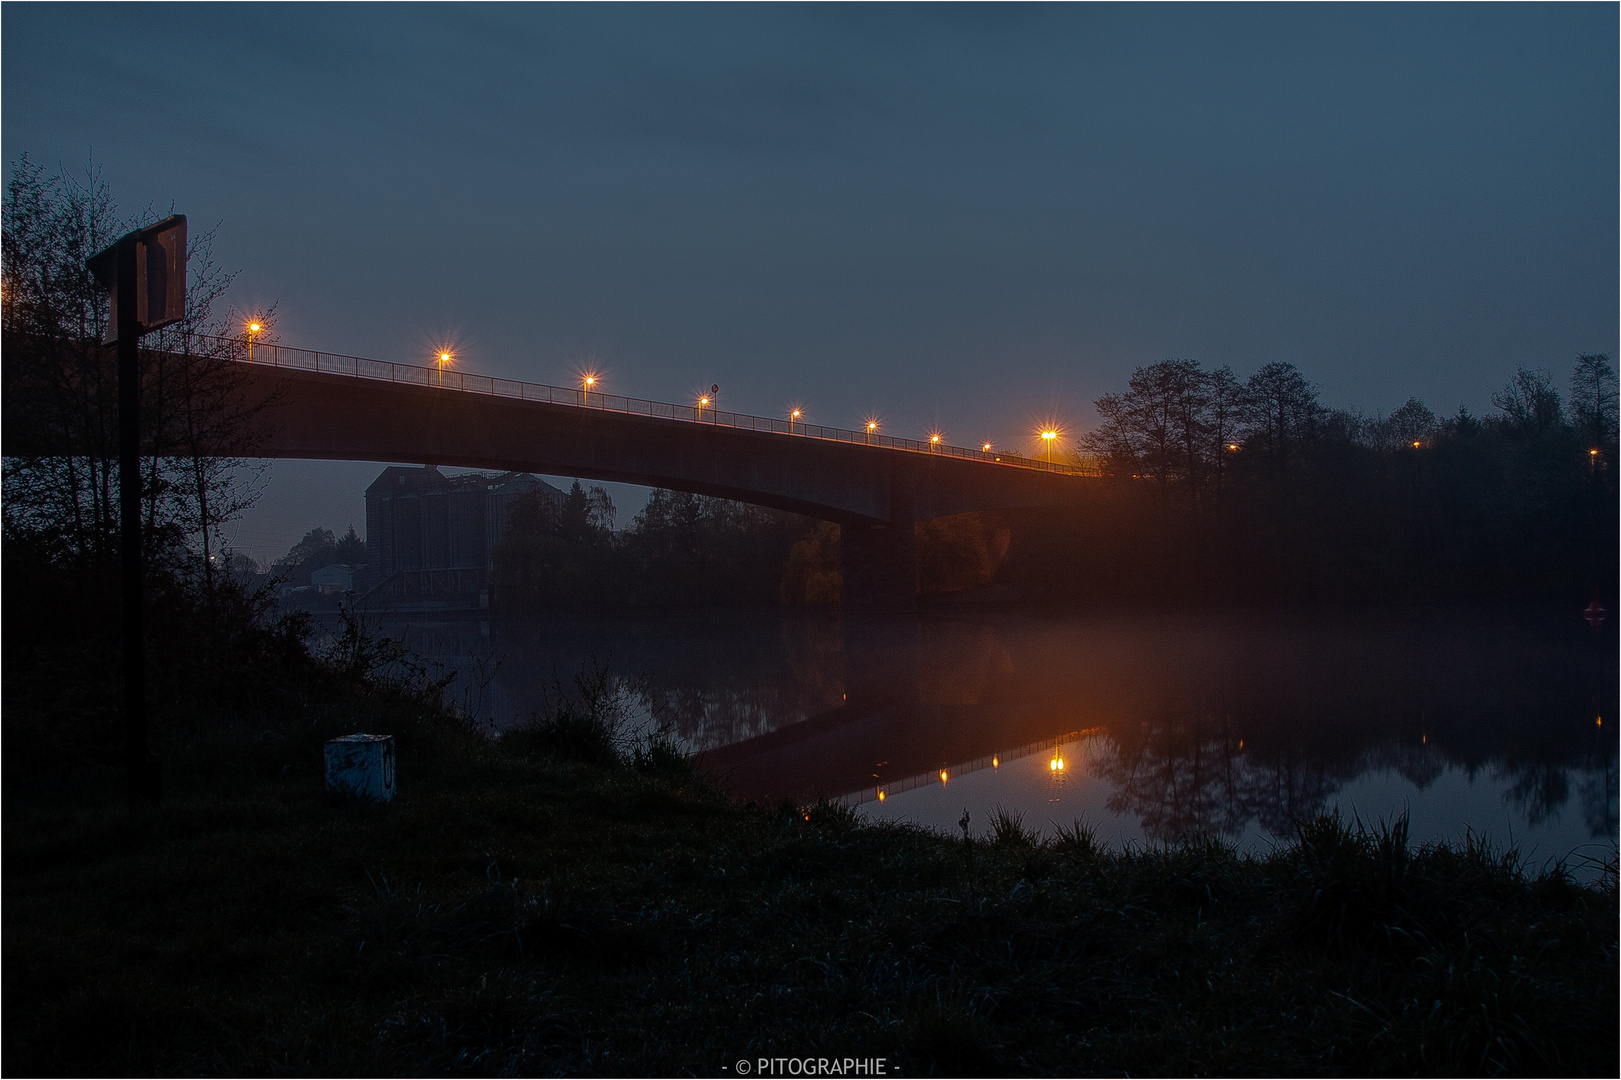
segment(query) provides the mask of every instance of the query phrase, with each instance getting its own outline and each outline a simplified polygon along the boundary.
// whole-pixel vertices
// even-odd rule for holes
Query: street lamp
[[[1049,429],[1041,432],[1041,437],[1047,445],[1047,459],[1050,465],[1052,462],[1052,447],[1058,435],[1057,431]]]
[[[870,444],[872,436],[876,432],[878,425],[877,420],[869,420],[866,424],[866,441]]]
[[[711,398],[707,395],[700,395],[697,401],[698,420],[701,422],[704,408],[711,404]]]
[[[794,422],[801,418],[801,410],[797,408],[791,410],[789,417],[789,434],[793,433]]]
[[[930,438],[931,452],[935,451],[941,439],[941,435],[938,433],[931,433]]]
[[[262,330],[261,324],[256,321],[249,321],[247,328],[247,344],[248,362],[252,363],[253,337]]]
[[[992,442],[985,442],[982,446],[982,452],[987,453],[991,452],[992,446]]]
[[[582,406],[589,405],[589,394],[595,387],[599,381],[597,376],[592,372],[587,372],[581,374],[582,386]]]
[[[443,369],[454,361],[451,353],[447,351],[443,351],[437,356],[436,366],[438,369],[438,379],[439,385],[443,385]]]

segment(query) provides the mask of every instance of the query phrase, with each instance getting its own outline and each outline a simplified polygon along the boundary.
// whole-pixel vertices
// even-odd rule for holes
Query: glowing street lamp
[[[1052,462],[1052,447],[1058,436],[1058,431],[1049,429],[1041,432],[1040,434],[1047,447],[1047,459],[1050,465]]]
[[[441,351],[436,358],[436,366],[438,370],[438,379],[439,385],[443,386],[443,369],[453,363],[453,355],[448,351]]]
[[[932,453],[936,450],[941,439],[941,435],[938,433],[931,433],[930,438],[930,449]]]
[[[876,420],[869,419],[866,424],[865,430],[866,434],[866,441],[870,444],[872,437],[878,428],[878,424]]]
[[[789,417],[789,434],[793,433],[794,423],[801,418],[801,410],[797,408],[791,410]]]
[[[992,446],[992,442],[985,442],[982,446],[982,452],[987,453],[991,452]]]
[[[247,354],[248,362],[252,363],[252,355],[254,335],[262,331],[263,328],[258,321],[250,321],[247,325]]]

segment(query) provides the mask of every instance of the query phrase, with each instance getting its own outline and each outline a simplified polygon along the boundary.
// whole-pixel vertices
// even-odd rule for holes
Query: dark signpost
[[[151,226],[132,232],[87,261],[87,267],[110,292],[109,318],[103,343],[116,346],[119,389],[120,554],[127,781],[130,801],[156,801],[162,796],[159,763],[148,747],[145,721],[142,539],[139,415],[141,398],[138,348],[141,335],[184,319],[187,263],[185,215],[173,215]]]

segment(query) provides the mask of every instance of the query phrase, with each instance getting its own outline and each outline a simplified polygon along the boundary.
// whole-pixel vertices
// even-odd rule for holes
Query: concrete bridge
[[[896,438],[874,431],[854,431],[719,411],[705,404],[686,406],[257,343],[247,360],[240,340],[220,339],[217,352],[239,360],[246,400],[262,404],[267,437],[248,452],[257,457],[391,462],[531,472],[667,488],[776,508],[840,524],[844,607],[851,611],[912,611],[916,603],[915,521],[965,512],[1069,505],[1092,486],[1082,469],[983,450]]]
[[[1080,469],[976,450],[793,422],[427,368],[262,345],[243,369],[249,399],[264,400],[270,435],[253,453],[264,457],[395,462],[544,473],[673,489],[771,507],[841,524],[843,603],[848,611],[909,611],[916,607],[915,521],[971,511],[1073,505],[1091,485]]]

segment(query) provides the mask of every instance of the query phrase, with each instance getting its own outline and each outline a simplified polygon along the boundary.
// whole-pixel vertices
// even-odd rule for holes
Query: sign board
[[[118,325],[118,298],[120,288],[133,287],[136,297],[136,327],[131,328],[137,337],[179,321],[185,317],[187,264],[187,231],[185,215],[173,215],[156,224],[133,232],[89,260],[87,265],[98,280],[109,289],[109,316],[103,340],[106,345],[116,343],[123,328]],[[134,282],[126,283],[119,280],[117,252],[126,242],[135,244]]]

